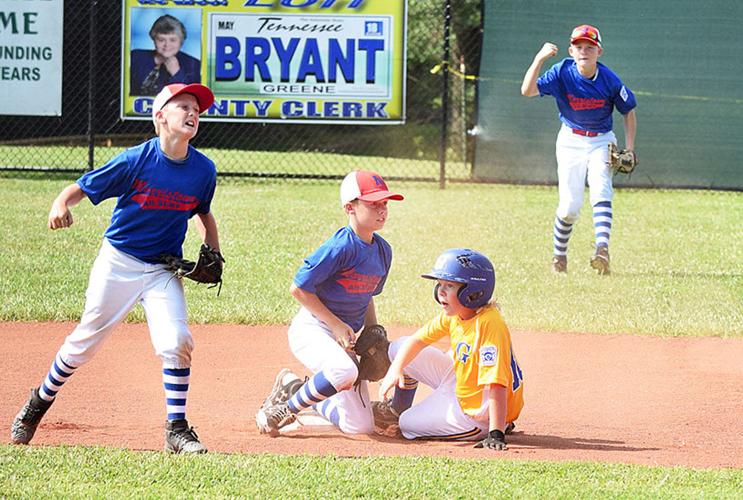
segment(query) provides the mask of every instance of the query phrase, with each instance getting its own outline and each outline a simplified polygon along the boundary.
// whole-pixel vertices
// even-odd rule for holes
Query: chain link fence
[[[481,0],[410,0],[408,4],[406,108],[407,119],[405,125],[347,125],[202,122],[194,146],[205,152],[217,163],[220,176],[291,179],[338,178],[354,168],[373,169],[395,180],[426,181],[467,180],[471,177],[474,141],[468,133],[476,122],[477,80],[472,78],[478,71],[482,33]],[[62,116],[54,117],[5,116],[0,125],[0,170],[62,172],[78,172],[101,166],[125,147],[132,146],[155,135],[150,122],[121,120],[121,77],[122,11],[118,2],[100,2],[92,0],[64,0],[64,26]]]

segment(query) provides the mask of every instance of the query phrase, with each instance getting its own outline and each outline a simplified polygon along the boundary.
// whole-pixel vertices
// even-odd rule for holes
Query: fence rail
[[[480,0],[409,0],[408,6],[407,68],[406,89],[407,100],[406,123],[402,125],[348,125],[203,122],[193,144],[216,161],[221,176],[288,179],[338,179],[351,168],[374,169],[398,181],[462,181],[471,178],[475,142],[469,132],[476,123],[477,80],[462,77],[463,73],[477,74],[482,36],[482,9]],[[62,89],[62,115],[57,117],[37,116],[5,116],[0,123],[0,171],[59,172],[77,172],[101,166],[125,147],[132,146],[153,135],[151,122],[120,119],[122,14],[119,2],[99,2],[95,0],[65,0],[64,7]]]

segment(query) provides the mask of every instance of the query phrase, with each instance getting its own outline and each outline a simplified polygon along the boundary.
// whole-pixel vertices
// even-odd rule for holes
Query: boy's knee
[[[418,435],[416,426],[415,421],[412,417],[414,412],[408,410],[402,413],[399,418],[399,424],[400,430],[404,438],[411,440],[419,436]]]
[[[365,418],[363,419],[355,419],[353,422],[349,421],[341,421],[339,427],[342,432],[349,434],[374,434],[374,428],[373,419],[369,418]]]
[[[177,328],[169,333],[161,332],[165,338],[170,339],[161,344],[157,353],[164,363],[172,366],[185,368],[191,366],[191,357],[194,345],[192,335],[186,326]]]
[[[404,336],[390,343],[388,350],[388,354],[391,362],[394,359],[402,346],[409,337],[410,336]]]
[[[572,203],[559,206],[557,212],[557,217],[561,219],[564,223],[569,224],[576,222],[579,216],[581,207],[580,204],[574,202]]]
[[[338,365],[323,370],[328,380],[338,392],[352,388],[358,377],[358,367],[349,356],[348,361]]]

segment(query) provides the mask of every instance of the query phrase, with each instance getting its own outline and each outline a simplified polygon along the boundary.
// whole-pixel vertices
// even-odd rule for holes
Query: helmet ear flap
[[[437,282],[434,288],[433,292],[435,301],[440,304],[440,301],[438,297],[438,293],[440,288],[440,284]]]

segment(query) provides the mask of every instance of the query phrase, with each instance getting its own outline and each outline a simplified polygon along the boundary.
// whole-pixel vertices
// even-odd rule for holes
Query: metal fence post
[[[451,5],[450,0],[444,0],[444,39],[442,69],[442,77],[443,81],[442,90],[442,117],[440,145],[439,159],[440,163],[439,180],[439,188],[444,190],[446,182],[446,153],[448,129],[449,83],[450,35],[450,25],[451,15],[450,11]]]
[[[89,14],[89,61],[88,84],[88,121],[87,128],[88,150],[88,171],[93,170],[94,166],[94,143],[95,139],[94,132],[94,100],[95,96],[94,91],[94,85],[95,41],[95,16],[97,0],[91,0]]]

